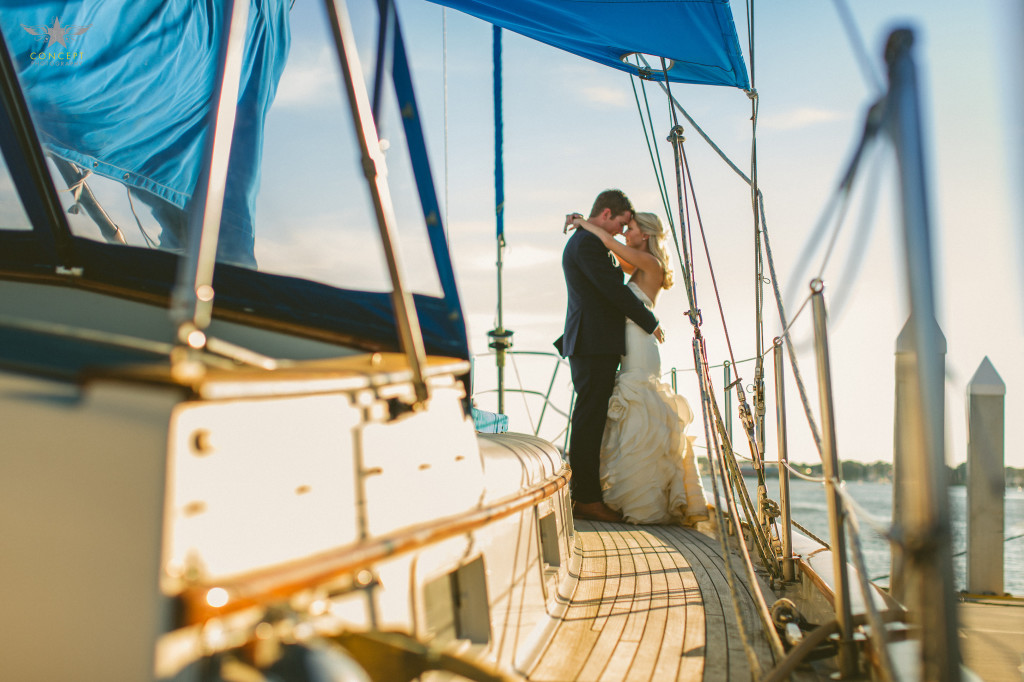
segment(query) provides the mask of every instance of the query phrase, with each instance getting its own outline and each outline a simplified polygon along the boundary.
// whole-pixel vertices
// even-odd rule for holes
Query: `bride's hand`
[[[571,229],[577,229],[579,226],[578,220],[580,220],[584,217],[578,213],[566,214],[565,222],[563,230],[563,234],[567,233]]]
[[[654,330],[653,335],[658,342],[659,343],[664,343],[665,339],[665,333],[662,327],[660,325]]]

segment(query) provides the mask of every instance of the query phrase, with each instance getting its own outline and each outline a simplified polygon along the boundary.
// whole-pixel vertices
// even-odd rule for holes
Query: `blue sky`
[[[1012,113],[1020,104],[1020,17],[1010,1],[971,3],[899,2],[849,4],[876,74],[882,79],[881,50],[890,27],[901,23],[914,27],[922,88],[937,271],[941,275],[939,316],[948,342],[947,439],[951,461],[963,461],[966,450],[964,392],[981,359],[988,355],[1008,386],[1007,415],[1024,407],[1016,389],[1024,384],[1020,223],[1010,192],[1021,136]],[[520,350],[548,350],[561,328],[566,297],[560,267],[562,216],[568,211],[587,211],[596,193],[609,186],[626,190],[638,208],[664,214],[627,76],[506,32],[504,39],[505,226],[506,230],[504,320]],[[759,175],[779,276],[791,300],[803,298],[810,270],[791,282],[795,262],[835,186],[875,92],[854,55],[832,3],[795,1],[758,7],[755,34]],[[494,326],[496,309],[490,27],[474,19],[420,0],[399,1],[437,188],[446,212],[452,250],[474,351],[486,351],[486,331]],[[893,345],[906,316],[893,197],[895,163],[884,148],[873,163],[879,187],[869,234],[858,225],[864,192],[858,192],[824,277],[832,312],[831,327],[840,457],[865,461],[892,459]],[[754,355],[752,222],[748,190],[692,130],[687,130],[687,153],[736,359]],[[745,92],[708,86],[676,86],[672,93],[736,164],[749,173],[751,108]],[[278,103],[312,117],[332,100],[320,88],[330,60],[294,29],[292,57]],[[418,290],[433,287],[418,234],[417,205],[407,201],[408,179],[399,154],[388,154],[392,184],[403,234],[406,267]],[[314,232],[318,254],[348,241],[325,226],[330,222],[362,223],[366,208],[328,195],[315,206],[264,203],[264,212],[304,211],[304,224],[323,219],[325,228]],[[693,368],[685,292],[678,286],[661,297],[657,309],[670,338],[663,350],[663,367]],[[712,363],[728,357],[705,264],[697,261],[698,289]],[[814,457],[793,386],[787,385],[792,459],[810,462]],[[671,173],[671,155],[664,139],[670,127],[663,95],[648,89],[664,166]],[[857,279],[841,281],[846,254],[857,243],[867,244]],[[525,366],[515,368],[535,387],[546,388],[551,370]],[[365,257],[341,270],[360,283],[374,279],[363,267],[378,257]],[[778,334],[770,288],[766,286],[766,338]],[[358,26],[370,26],[371,3],[350,3]],[[494,369],[481,360],[476,373],[480,390],[494,384]],[[683,373],[678,389],[694,403],[698,397],[692,374]],[[747,58],[745,7],[733,4],[742,45]],[[802,346],[802,372],[813,383],[813,353]],[[268,184],[297,184],[295,169],[283,162],[284,174]],[[1020,441],[1022,427],[1010,418],[1006,442]],[[514,429],[529,430],[529,419],[511,409]],[[1024,452],[1011,448],[1006,463],[1024,467]],[[292,22],[303,27],[308,8],[297,2]],[[809,337],[809,315],[793,328],[799,338]],[[268,159],[277,153],[272,121],[268,130]],[[774,406],[770,402],[768,440],[774,443]],[[372,63],[370,44],[362,33],[363,61]],[[401,137],[396,125],[384,124],[383,137]],[[324,142],[317,139],[299,159],[315,155]],[[274,247],[307,254],[310,245]],[[567,372],[556,381],[556,391],[568,388]],[[746,385],[754,379],[749,364],[742,372]],[[338,267],[324,260],[323,271],[337,273]]]
[[[891,27],[906,24],[916,31],[938,286],[939,320],[947,339],[946,428],[950,461],[964,461],[966,450],[964,391],[986,355],[1006,382],[1007,443],[1021,442],[1024,425],[1012,416],[1024,409],[1024,239],[1017,199],[1024,179],[1020,110],[1024,107],[1024,7],[1012,0],[851,2],[851,12],[876,76],[867,76],[849,44],[834,3],[794,0],[757,7],[755,34],[759,176],[780,281],[790,303],[802,300],[821,260],[796,273],[797,260],[841,174],[882,75],[881,48]],[[507,32],[504,37],[505,327],[515,330],[515,349],[549,351],[563,324],[565,293],[560,266],[563,215],[570,211],[586,212],[600,190],[616,186],[626,191],[638,208],[664,215],[628,76]],[[267,123],[262,190],[257,208],[257,253],[261,269],[314,278],[344,286],[383,290],[388,284],[368,198],[352,158],[350,134],[329,35],[310,20],[323,13],[321,2],[299,1],[292,10],[292,48],[285,76]],[[491,26],[423,0],[398,0],[438,193],[444,210],[473,351],[483,352],[496,321]],[[840,457],[864,461],[892,459],[893,344],[907,316],[894,197],[894,162],[883,145],[868,163],[879,190],[867,193],[862,180],[831,260],[823,273],[828,298]],[[735,359],[754,356],[752,221],[748,189],[686,124],[686,149]],[[749,173],[751,109],[746,93],[723,87],[673,86],[673,94],[734,162]],[[391,99],[381,134],[394,144],[387,157],[406,270],[416,291],[438,290]],[[679,391],[697,403],[685,292],[680,285],[661,296],[657,311],[668,334],[662,366],[679,368]],[[698,252],[695,273],[711,363],[727,359],[726,338],[702,253]],[[793,383],[787,383],[792,459],[815,459]],[[365,69],[373,63],[374,1],[350,1]],[[671,174],[668,108],[658,88],[648,88],[663,167]],[[551,361],[522,358],[507,374],[543,390],[551,379]],[[808,314],[794,324],[804,377],[815,380]],[[843,279],[846,254],[863,244],[863,261],[855,280]],[[539,408],[528,415],[509,399],[513,430],[529,430]],[[475,374],[481,393],[494,385],[496,371],[482,359]],[[733,4],[743,51],[749,61],[745,6]],[[770,287],[766,285],[766,338],[778,333]],[[552,383],[555,394],[567,399],[568,377],[565,371]],[[1024,468],[1024,451],[1010,446],[1006,463]],[[774,443],[774,403],[769,401],[768,442]],[[116,185],[104,203],[123,202],[123,189]],[[751,364],[740,366],[745,386],[754,380]],[[124,208],[130,242],[141,240]],[[480,406],[494,407],[490,394],[480,393]]]

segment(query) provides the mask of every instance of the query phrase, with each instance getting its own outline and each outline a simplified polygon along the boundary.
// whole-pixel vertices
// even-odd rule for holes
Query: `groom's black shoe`
[[[588,520],[612,522],[620,522],[624,519],[621,514],[607,506],[603,501],[588,503],[573,503],[573,518],[581,520]]]

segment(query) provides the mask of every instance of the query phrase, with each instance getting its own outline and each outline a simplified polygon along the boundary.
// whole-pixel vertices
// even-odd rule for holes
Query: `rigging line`
[[[663,378],[671,374],[672,370],[679,372],[693,372],[698,371],[694,368],[679,368],[673,367],[666,371],[662,372],[661,377]],[[756,361],[757,357],[750,357],[735,362],[735,364],[739,364]],[[722,362],[724,363],[713,365],[709,365],[709,369],[715,369],[725,367],[725,362],[729,362],[731,367],[733,364],[729,361]],[[487,354],[477,354],[480,355],[489,355]]]
[[[682,163],[683,181],[683,191],[682,198],[685,208],[686,228],[684,234],[688,250],[689,267],[694,291],[694,304],[697,314],[699,314],[696,297],[697,283],[694,261],[693,222],[691,215],[691,197],[695,205],[696,201],[693,191],[692,180],[686,172],[686,159],[683,144],[686,138],[681,138],[677,143]],[[703,319],[698,319],[701,324]]]
[[[734,487],[739,493],[733,495],[739,498],[745,516],[750,527],[756,549],[763,565],[775,577],[781,577],[781,567],[772,547],[769,529],[761,524],[760,516],[745,485],[745,480],[736,459],[737,453],[726,431],[716,398],[712,395],[711,402],[720,440],[724,444],[723,450]],[[760,498],[761,489],[764,484],[763,474],[755,469],[758,479],[758,505],[762,504]],[[754,462],[753,458],[741,458],[747,461]]]
[[[811,531],[799,523],[795,519],[791,519],[791,524],[808,537],[816,542],[826,549],[831,551],[831,545],[824,540],[818,537]]]
[[[686,232],[682,235],[682,243],[676,229],[673,225],[670,229],[682,272],[689,308],[689,319],[693,327],[698,327],[698,320],[695,285],[692,264],[689,256],[688,245],[686,239]],[[678,136],[676,134],[678,129],[674,125],[673,130],[672,141],[676,182],[676,190],[678,199],[680,223],[679,230],[689,230],[688,220],[684,216],[684,210],[688,215],[688,203],[684,192]]]
[[[765,253],[769,264],[770,278],[783,331],[780,335],[784,337],[794,378],[796,382],[802,406],[820,458],[824,450],[820,433],[812,412],[806,386],[802,376],[793,341],[786,318],[784,305],[771,249],[764,204],[762,195],[760,203],[761,223]],[[857,148],[837,191],[832,194],[827,210],[834,210],[838,193],[844,188],[848,191],[859,167],[868,141],[874,138],[884,120],[885,102],[884,98],[878,100],[871,106],[865,119],[864,129]],[[806,306],[806,299],[797,314]],[[825,222],[819,222],[819,229]]]
[[[811,299],[811,294],[807,294],[800,305],[797,311],[782,330],[779,334],[779,336],[786,336],[806,308]],[[764,351],[765,355],[770,349]]]
[[[881,128],[885,113],[885,99],[874,102],[868,109],[857,145],[847,166],[821,214],[811,235],[806,241],[788,280],[797,282],[807,267],[828,228],[830,222],[838,210],[840,216],[839,221],[828,248],[821,273],[830,256],[837,233],[847,210],[854,183],[858,175],[865,153]],[[819,271],[818,279],[822,278]]]
[[[742,616],[732,561],[732,553],[729,548],[722,502],[723,496],[729,508],[733,527],[739,526],[738,517],[735,512],[735,505],[726,494],[728,490],[728,483],[724,469],[724,459],[721,455],[718,440],[710,437],[713,430],[710,424],[709,391],[706,372],[701,371],[700,384],[703,424],[706,442],[715,444],[715,457],[709,457],[712,473],[712,485],[715,502],[715,519],[720,532],[717,533],[724,563],[724,570],[741,641],[751,669],[751,677],[755,679],[760,677],[761,670],[758,658],[749,644],[745,623]],[[692,344],[695,366],[701,366],[701,362],[698,337],[694,337]],[[739,547],[745,547],[741,525],[737,535]],[[719,494],[719,482],[722,487],[722,495]]]
[[[647,120],[650,125],[649,134],[646,124],[644,126],[645,138],[648,148],[662,200],[670,227],[675,227],[668,197],[667,184],[660,156],[657,152],[657,143],[655,129],[644,82],[644,78],[637,76],[641,82],[641,89],[647,114]],[[640,62],[643,61],[644,67],[649,71],[651,66],[642,55],[635,55],[635,64],[639,74],[642,70]],[[631,73],[631,82],[640,117],[643,125],[644,121],[634,80]]]
[[[825,235],[829,233],[829,227],[833,221],[833,216],[840,210],[841,198],[845,193],[841,187],[831,194],[810,235],[806,240],[788,278],[788,282],[803,282],[803,275],[808,268],[813,257]],[[805,287],[797,287],[797,292]],[[833,237],[836,231],[832,230]]]
[[[640,103],[639,97],[635,83],[635,79],[631,73],[630,80],[633,91],[638,113],[644,132],[644,136],[647,147],[663,204],[665,208],[670,228],[674,226],[667,196],[667,190],[662,169],[659,176],[660,165],[660,158],[656,159],[655,150],[652,146],[652,141],[654,134],[652,121],[650,133],[648,131],[647,122],[644,118]],[[650,118],[650,112],[648,107],[648,118]],[[646,102],[646,92],[644,92],[644,97]]]
[[[660,183],[659,188],[662,194],[662,198],[668,220],[671,228],[673,222],[665,177],[663,167],[661,160],[660,153],[656,153],[655,158],[657,161],[657,173],[660,179]],[[644,81],[641,78],[641,91],[644,96],[644,102],[650,127],[650,134],[655,151],[657,151],[657,142],[653,119]],[[662,59],[663,68],[665,64],[664,59]],[[666,79],[668,78],[666,70],[665,75]]]
[[[682,150],[682,154],[684,170],[694,201],[694,209],[699,230],[704,248],[714,292],[722,323],[724,335],[728,350],[730,360],[735,367],[736,362],[725,317],[724,310],[710,253],[705,231],[703,225],[699,207],[697,203],[692,177],[688,164],[688,160],[685,150]]]
[[[817,273],[812,279],[823,279],[824,273],[833,252],[839,236],[846,219],[852,199],[852,193],[848,186],[839,192],[839,207],[830,238]]]
[[[645,83],[641,79],[641,91],[644,97],[644,103],[646,110],[650,131],[650,135],[654,151],[654,157],[657,163],[657,167],[656,174],[659,178],[659,189],[661,192],[663,204],[665,208],[668,222],[669,220],[670,228],[674,223],[671,213],[671,209],[665,177],[660,155],[657,151],[657,141],[654,124],[649,101],[647,96]]]
[[[813,483],[824,484],[825,480],[824,476],[816,477],[802,473],[796,469],[788,462],[783,462],[784,466],[793,474],[802,479]]]
[[[785,313],[785,309],[775,269],[766,222],[764,203],[760,202],[763,239],[763,243],[769,268],[771,283],[780,319],[785,331],[779,335],[784,337],[794,378],[796,382],[802,406],[806,417],[820,458],[822,457],[823,447],[820,432],[812,414],[806,388],[789,331]]]
[[[677,149],[677,163],[681,165],[681,175],[682,179],[681,190],[678,200],[682,208],[681,216],[685,214],[685,229],[683,235],[687,249],[689,273],[694,291],[694,298],[693,305],[696,310],[697,302],[696,297],[697,285],[693,254],[694,254],[693,235],[693,221],[691,217],[691,209],[690,202],[693,190],[692,183],[688,181],[685,171],[686,158],[683,145],[686,137],[679,136],[674,143]]]
[[[882,682],[893,682],[895,678],[892,662],[886,640],[886,629],[877,609],[873,598],[874,592],[869,582],[866,564],[860,540],[859,525],[855,515],[846,515],[845,520],[851,532],[849,544],[853,550],[852,557],[855,567],[858,581],[870,626],[869,633],[876,654],[877,653]]]
[[[1018,534],[1004,539],[1004,544],[1014,540],[1024,538],[1024,534]],[[872,582],[892,577],[890,574],[884,574],[871,578]],[[967,555],[967,550],[965,549],[951,555],[952,559]]]
[[[864,45],[863,38],[857,27],[852,14],[845,0],[834,0],[834,4],[855,56],[866,81],[880,95],[884,90],[883,82],[873,67],[874,63]]]
[[[833,478],[833,487],[839,494],[848,510],[853,511],[856,515],[865,520],[872,530],[880,536],[894,543],[892,525],[880,517],[873,514],[863,507],[850,493],[846,486],[846,482]]]
[[[672,95],[670,91],[664,83],[658,82],[659,86],[665,91],[672,105],[670,109],[673,113],[673,123],[677,122],[674,115],[676,110],[689,122],[705,141],[734,172],[745,182],[750,184],[751,180],[724,152],[696,122]]]
[[[764,347],[764,267],[760,243],[761,238],[758,222],[758,195],[757,139],[756,135],[759,107],[759,98],[753,86],[749,95],[752,110],[751,119],[751,201],[754,235],[754,270],[755,284],[754,288],[755,308],[755,348],[759,351]],[[763,355],[760,355],[755,365],[754,376],[753,399],[755,410],[754,418],[758,440],[758,450],[763,453],[765,424],[764,373]]]
[[[689,317],[691,324],[695,327],[699,327],[699,318],[696,297],[695,275],[691,258],[692,248],[692,238],[688,245],[686,238],[690,231],[688,201],[685,201],[684,183],[681,168],[681,137],[682,129],[679,125],[674,111],[670,105],[670,114],[672,126],[669,138],[672,144],[673,150],[676,181],[677,202],[679,207],[680,229],[686,230],[683,236],[681,250],[680,243],[675,226],[670,223],[670,228],[683,275],[689,308]],[[666,72],[665,81],[662,85],[671,103],[672,97],[669,86],[669,80]],[[662,58],[663,74],[666,61]]]
[[[510,359],[515,373],[522,397],[523,405],[530,423],[531,432],[537,433],[537,429],[534,424],[532,415],[526,397],[526,391],[522,388],[524,384],[520,375],[515,357],[513,355]]]
[[[770,544],[767,538],[763,537],[763,531],[756,518],[756,513],[742,479],[741,473],[734,457],[730,456],[726,461],[736,487],[740,490],[740,497],[745,515],[754,535],[756,545],[763,564],[776,575],[780,574],[778,563]],[[732,455],[736,454],[732,442],[725,428],[723,419],[713,389],[713,383],[707,369],[708,363],[705,339],[701,337],[700,342],[702,375],[709,388],[710,394],[709,403],[712,409],[719,438],[718,448]],[[759,485],[763,484],[763,477],[759,474]],[[745,431],[748,437],[750,442],[750,431]],[[755,445],[751,442],[752,450],[757,449]]]
[[[156,241],[151,238],[143,227],[140,219],[136,211],[132,197],[131,189],[126,186],[126,191],[129,203],[130,209],[147,246],[151,248],[158,248]]]
[[[879,169],[883,156],[876,153],[871,160],[874,165],[867,174],[868,186],[864,190],[865,204],[862,208],[848,255],[842,270],[838,284],[833,287],[834,293],[832,300],[830,314],[831,319],[838,320],[843,312],[852,288],[852,283],[858,272],[865,256],[874,225],[873,216],[877,207],[878,187],[881,181]],[[868,199],[876,199],[868,204]]]
[[[748,588],[754,598],[754,604],[761,623],[763,634],[768,641],[774,655],[778,658],[783,658],[785,654],[783,646],[768,609],[766,600],[758,582],[751,558],[745,540],[735,501],[734,486],[729,486],[726,478],[723,477],[723,487],[744,568],[748,583]],[[761,528],[751,516],[751,510],[745,506],[744,511],[747,516],[749,526],[765,568],[775,575],[779,575],[776,557],[769,546],[762,546]],[[710,384],[710,376],[704,371],[704,379],[707,384],[707,401],[711,406],[720,425],[721,420]],[[756,662],[757,656],[753,652],[744,628],[741,628],[741,635],[749,658]],[[750,506],[749,497],[740,477],[738,485],[743,500]],[[720,442],[716,439],[716,455],[725,461]],[[706,363],[706,348],[702,338],[698,345]],[[751,663],[752,676],[756,679],[760,677],[760,671]],[[734,608],[739,611],[739,603],[735,591],[732,593]],[[720,533],[724,544],[726,533]],[[733,581],[730,581],[730,591],[734,589]],[[727,565],[728,572],[731,573],[731,566]]]
[[[746,461],[753,461],[752,459],[733,449],[731,451],[733,456],[739,459]],[[706,451],[710,451],[710,448],[706,444],[702,445],[694,441],[692,445],[693,447],[698,449],[702,449]]]

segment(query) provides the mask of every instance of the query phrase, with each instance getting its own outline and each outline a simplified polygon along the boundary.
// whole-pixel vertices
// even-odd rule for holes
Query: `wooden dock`
[[[1018,682],[1024,680],[1024,599],[996,599],[975,598],[963,600],[958,606],[960,645],[964,665],[987,681]]]
[[[592,681],[751,680],[749,664],[726,577],[725,566],[718,541],[695,530],[676,526],[647,526],[579,521],[576,527],[574,578],[559,593],[562,616],[553,624],[554,634],[529,671],[528,679],[538,682]],[[735,574],[737,588],[740,593],[742,625],[764,673],[775,664],[761,629],[745,578]],[[742,574],[737,557],[732,568]]]

